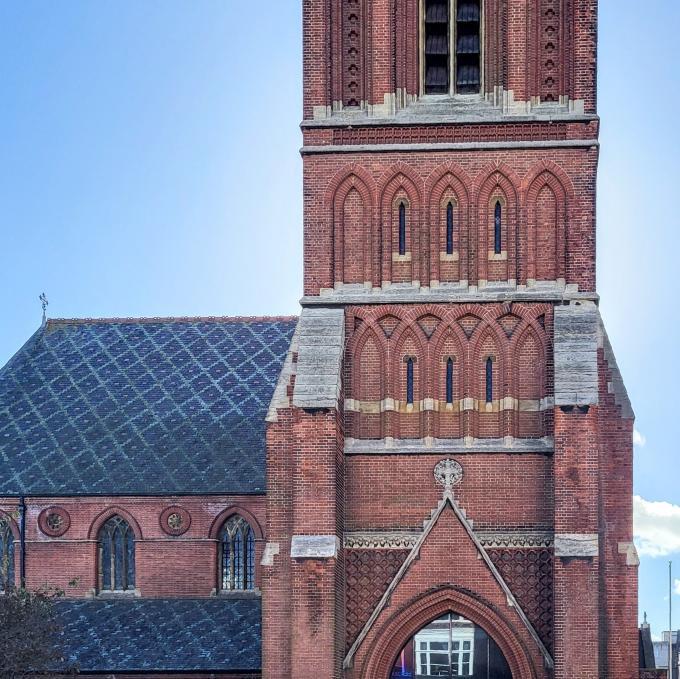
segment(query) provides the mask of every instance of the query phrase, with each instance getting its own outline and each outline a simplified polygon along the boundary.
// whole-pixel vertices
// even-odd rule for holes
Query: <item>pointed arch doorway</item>
[[[474,652],[489,653],[486,665],[489,679],[546,679],[551,675],[553,664],[550,655],[543,655],[538,644],[533,643],[530,635],[524,633],[520,618],[515,619],[511,609],[504,612],[480,596],[452,585],[443,585],[422,593],[406,601],[382,622],[376,620],[373,629],[366,629],[363,646],[355,656],[347,654],[345,668],[354,667],[355,673],[349,676],[364,679],[419,679],[433,677],[466,677],[463,673],[456,675],[453,670],[454,662],[458,663],[458,670],[462,670],[464,644],[460,643],[458,649],[459,656],[454,658],[454,628],[459,625],[456,641],[465,642],[463,629],[469,641],[472,630],[472,639],[480,641]],[[411,656],[413,674],[409,677],[406,672],[394,675],[395,667],[401,672],[401,654],[408,658],[410,642],[426,641],[426,634],[419,638],[420,631],[426,632],[430,623],[442,620],[434,628],[441,636],[443,654],[449,655],[440,674],[418,675],[414,646]],[[477,674],[468,674],[466,679],[479,679],[486,676],[481,668]],[[470,658],[471,669],[475,669],[475,658]],[[430,666],[436,658],[430,654]],[[409,670],[405,661],[404,670]]]
[[[512,679],[512,674],[504,654],[496,643],[484,629],[463,616],[453,612],[448,612],[425,625],[410,637],[399,653],[387,679]]]

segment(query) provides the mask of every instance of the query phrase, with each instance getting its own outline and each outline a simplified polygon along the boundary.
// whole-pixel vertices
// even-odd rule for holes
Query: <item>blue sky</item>
[[[0,4],[0,294],[0,364],[4,363],[40,325],[39,293],[47,291],[52,317],[296,314],[302,275],[300,123],[301,113],[301,2],[238,3],[233,0],[6,0]],[[652,11],[641,12],[638,0],[602,0],[600,14],[600,114],[603,118],[598,203],[598,285],[607,326],[638,417],[635,455],[637,540],[641,549],[640,608],[648,611],[656,635],[667,622],[666,569],[669,558],[677,562],[676,627],[680,627],[680,486],[676,462],[680,426],[673,395],[680,376],[676,355],[680,334],[676,305],[680,225],[676,200],[680,138],[675,112],[680,110],[676,48],[680,6],[675,0],[655,0]]]

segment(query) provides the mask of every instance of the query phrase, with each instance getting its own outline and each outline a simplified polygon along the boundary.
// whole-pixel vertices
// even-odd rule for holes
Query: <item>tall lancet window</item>
[[[406,400],[408,405],[412,405],[414,402],[414,360],[411,356],[406,359]]]
[[[447,206],[446,215],[446,255],[452,255],[454,251],[454,207],[452,202],[449,202]]]
[[[220,534],[220,589],[224,591],[237,590],[253,590],[255,586],[255,537],[252,528],[242,516],[234,515],[225,522]]]
[[[15,582],[14,562],[15,558],[14,543],[14,536],[8,520],[0,518],[0,591],[6,591],[10,589],[14,586]]]
[[[486,403],[493,403],[493,360],[490,356],[486,361],[485,370],[486,372],[485,379]]]
[[[398,213],[399,223],[398,245],[399,249],[399,255],[406,255],[406,231],[407,225],[406,210],[406,206],[402,201],[399,205]]]
[[[481,90],[481,27],[482,11],[481,0],[423,0],[423,81],[422,92],[427,95],[451,95],[478,94]]]
[[[502,206],[499,200],[495,203],[494,216],[494,254],[502,254]]]
[[[446,364],[446,400],[447,404],[453,404],[454,380],[454,362],[452,358],[448,358]]]

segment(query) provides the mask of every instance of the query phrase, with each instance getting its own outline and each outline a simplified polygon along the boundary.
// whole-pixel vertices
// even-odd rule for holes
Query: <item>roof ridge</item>
[[[46,327],[51,327],[59,325],[85,325],[108,324],[135,324],[173,322],[179,323],[206,322],[226,323],[233,322],[256,322],[275,321],[280,322],[297,321],[298,317],[293,315],[287,316],[283,315],[279,316],[188,316],[130,317],[110,317],[54,318],[47,319]]]
[[[32,348],[36,344],[38,340],[44,333],[47,327],[47,325],[43,323],[39,327],[24,343],[9,359],[4,365],[0,365],[0,377],[2,377],[4,373],[8,372],[11,366],[18,362],[24,354]]]

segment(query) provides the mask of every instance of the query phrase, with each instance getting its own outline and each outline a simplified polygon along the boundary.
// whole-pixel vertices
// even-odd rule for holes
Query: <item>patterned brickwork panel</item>
[[[551,550],[545,549],[486,549],[489,555],[549,651],[553,649],[553,555]]]
[[[348,550],[346,554],[346,621],[347,647],[349,648],[356,638],[407,557],[409,552],[400,550]]]
[[[542,55],[541,60],[541,99],[545,102],[554,102],[558,101],[561,88],[560,75],[560,4],[559,0],[545,0],[541,8],[541,18],[540,22]]]
[[[65,494],[251,493],[265,491],[265,424],[264,420],[295,326],[295,319],[181,319],[157,321],[49,321],[0,372],[0,494]]]
[[[56,603],[56,614],[63,629],[61,647],[67,665],[77,664],[81,672],[123,673],[128,672],[255,672],[261,669],[261,608],[259,598],[237,600],[216,599],[188,600],[62,600]]]
[[[344,0],[343,5],[343,64],[344,68],[343,81],[343,99],[346,106],[355,107],[360,105],[362,97],[361,85],[362,49],[361,33],[362,25],[362,3],[358,0]]]

